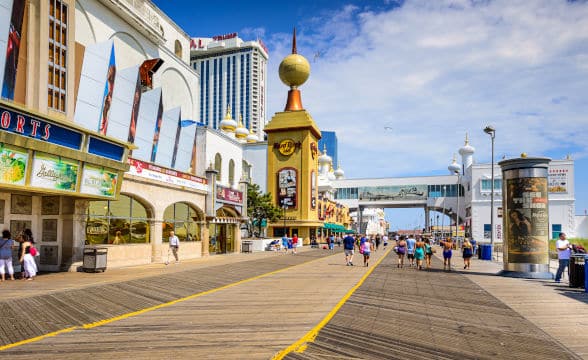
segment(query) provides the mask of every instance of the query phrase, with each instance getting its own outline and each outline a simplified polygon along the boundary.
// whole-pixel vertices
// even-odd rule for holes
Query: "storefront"
[[[216,210],[214,218],[210,219],[209,224],[209,234],[210,238],[209,245],[209,254],[224,254],[228,253],[239,252],[241,240],[240,225],[242,221],[241,216],[243,205],[243,192],[218,185],[216,187],[215,206]]]
[[[129,151],[128,144],[44,115],[38,114],[4,101],[0,102],[0,226],[10,230],[14,238],[23,229],[30,229],[40,251],[40,271],[57,271],[68,268],[72,263],[80,260],[86,241],[80,222],[87,216],[84,204],[89,199],[103,199],[102,203],[118,198],[124,171],[128,168],[126,162]],[[109,231],[109,223],[96,224],[96,232]],[[103,234],[96,234],[94,241]]]

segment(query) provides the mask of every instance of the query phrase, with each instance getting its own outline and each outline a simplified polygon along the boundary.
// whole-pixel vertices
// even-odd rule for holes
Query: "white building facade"
[[[199,97],[198,101],[200,110],[199,121],[212,128],[219,129],[225,113],[226,109],[230,107],[236,121],[242,119],[243,125],[254,133],[259,139],[263,139],[263,131],[266,121],[267,68],[268,54],[267,49],[261,40],[249,41],[242,41],[235,32],[210,38],[192,38],[190,44],[190,59],[192,68],[200,75]]]

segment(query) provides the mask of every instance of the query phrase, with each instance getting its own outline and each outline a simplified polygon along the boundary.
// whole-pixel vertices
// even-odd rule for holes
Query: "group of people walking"
[[[405,257],[408,261],[408,266],[417,268],[419,270],[431,268],[431,259],[436,250],[431,243],[430,239],[421,237],[416,238],[409,236],[400,236],[397,240],[394,249],[398,257],[397,268],[403,268],[405,264]],[[443,252],[444,266],[444,270],[451,270],[451,260],[454,248],[454,241],[450,238],[440,241]],[[469,269],[471,265],[471,258],[475,252],[472,243],[466,238],[461,247],[464,264],[464,269]]]
[[[8,274],[11,280],[15,280],[15,273],[13,263],[13,249],[18,248],[18,260],[21,266],[21,273],[20,278],[24,280],[34,280],[38,270],[35,257],[39,255],[38,250],[35,248],[32,233],[30,229],[24,229],[16,238],[16,243],[9,230],[2,230],[2,238],[0,241],[0,274],[2,282],[6,280],[6,274]]]

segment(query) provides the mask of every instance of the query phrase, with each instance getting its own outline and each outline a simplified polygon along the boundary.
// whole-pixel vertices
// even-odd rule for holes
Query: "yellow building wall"
[[[281,207],[278,195],[278,171],[285,168],[292,168],[297,170],[297,189],[296,208],[288,208],[285,213],[287,219],[286,228],[298,228],[298,235],[306,245],[310,240],[310,229],[322,227],[323,222],[318,219],[318,141],[322,135],[308,112],[302,111],[288,111],[276,113],[264,130],[268,135],[267,188],[276,206]],[[286,155],[280,152],[280,144],[285,140],[292,140],[295,148],[292,154]],[[269,224],[269,228],[284,226],[283,222]],[[316,207],[312,208],[311,202],[314,195]],[[315,185],[313,190],[311,175],[315,177]],[[269,232],[273,235],[273,229]]]

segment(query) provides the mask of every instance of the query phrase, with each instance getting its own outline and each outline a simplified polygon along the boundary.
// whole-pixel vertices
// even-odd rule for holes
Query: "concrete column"
[[[200,235],[202,247],[201,256],[204,257],[209,256],[209,245],[210,241],[209,234],[209,225],[206,221],[202,221],[200,224]]]
[[[430,232],[430,214],[429,210],[427,206],[424,207],[425,215],[425,228],[427,232]]]
[[[71,251],[71,263],[79,262],[83,261],[83,252],[85,244],[86,237],[87,215],[89,204],[89,200],[75,200],[75,207],[73,217],[73,224]]]
[[[234,233],[234,239],[235,253],[240,253],[242,248],[241,245],[242,242],[240,228],[240,224],[238,223],[236,224],[232,224]]]
[[[205,208],[207,218],[208,217],[215,217],[216,189],[216,176],[219,172],[211,167],[210,167],[205,171],[208,184],[208,193],[206,197]]]
[[[162,227],[162,220],[149,220],[150,234],[150,241],[152,249],[152,253],[151,260],[152,263],[158,263],[162,261],[162,256],[161,256],[163,240],[162,238],[163,234]]]

